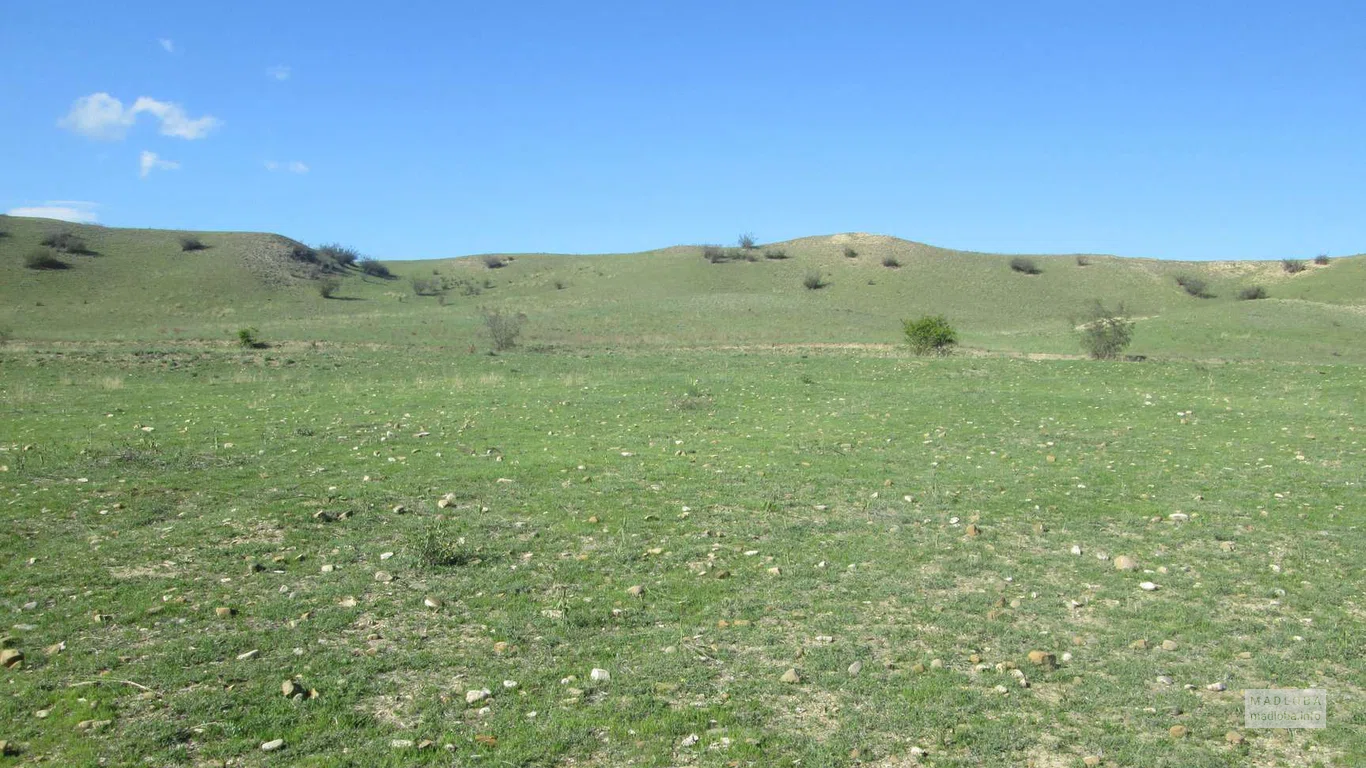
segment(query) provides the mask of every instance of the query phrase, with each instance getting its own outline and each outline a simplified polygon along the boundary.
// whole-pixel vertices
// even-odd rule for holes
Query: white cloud
[[[158,41],[159,45],[168,53],[175,53],[175,44],[171,39],[165,38],[159,38]]]
[[[180,164],[178,162],[161,159],[157,153],[144,150],[140,156],[140,177],[145,178],[154,170],[176,170],[180,168]]]
[[[9,210],[6,214],[14,216],[56,219],[76,223],[95,223],[98,217],[94,210],[98,204],[82,201],[47,201],[43,205],[24,207],[17,207]]]
[[[306,174],[310,171],[310,167],[303,162],[296,160],[285,163],[269,160],[264,163],[265,168],[270,172],[285,171],[296,174]]]
[[[292,73],[291,67],[284,65],[277,65],[271,67],[266,70],[268,76],[278,81],[288,80]]]
[[[58,122],[59,126],[90,138],[104,140],[118,140],[124,138],[141,113],[150,113],[160,121],[160,134],[190,140],[203,138],[221,124],[221,120],[208,115],[194,119],[189,118],[179,105],[142,96],[129,108],[125,108],[121,101],[107,93],[100,92],[76,99],[69,113]]]

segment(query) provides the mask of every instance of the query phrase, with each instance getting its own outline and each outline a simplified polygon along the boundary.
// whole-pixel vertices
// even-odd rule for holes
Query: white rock
[[[680,747],[691,747],[697,744],[700,739],[698,735],[694,733],[689,735],[680,741]]]
[[[611,678],[610,672],[608,670],[599,668],[593,668],[590,672],[590,679],[595,682],[608,682]]]
[[[473,704],[487,699],[490,695],[490,691],[486,689],[472,689],[467,691],[465,697],[467,704]]]
[[[516,689],[519,685],[518,681],[512,680],[504,680],[502,684],[504,688],[511,690],[512,689]]]
[[[1142,590],[1147,591],[1156,591],[1159,587],[1154,583],[1145,581],[1139,585]]]
[[[1212,683],[1206,686],[1206,690],[1214,692],[1222,692],[1227,690],[1227,686],[1222,682],[1215,682],[1217,683]]]
[[[283,739],[275,739],[261,744],[260,749],[263,751],[275,751],[281,749],[284,745]]]
[[[1078,556],[1082,555],[1083,553],[1082,547],[1079,545],[1073,545],[1071,548],[1071,554]]]

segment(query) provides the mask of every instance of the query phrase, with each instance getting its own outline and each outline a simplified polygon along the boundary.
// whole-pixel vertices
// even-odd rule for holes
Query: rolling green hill
[[[995,352],[1074,355],[1078,350],[1070,320],[1093,299],[1124,304],[1139,321],[1131,353],[1152,356],[1366,362],[1366,256],[1343,257],[1290,275],[1279,262],[1179,262],[1099,256],[1031,256],[1041,273],[1033,276],[1012,270],[1009,256],[948,250],[886,236],[847,233],[769,244],[722,263],[709,263],[700,247],[680,246],[634,254],[572,256],[544,254],[500,256],[504,266],[490,267],[484,257],[388,263],[396,277],[386,280],[347,270],[336,298],[323,299],[308,267],[289,258],[294,241],[276,235],[120,229],[0,216],[0,326],[19,341],[88,341],[229,340],[238,328],[253,326],[268,341],[369,342],[482,348],[480,310],[494,307],[526,313],[525,344],[632,347],[804,344],[898,344],[900,319],[927,313],[944,313],[960,330],[966,347]],[[82,237],[94,255],[60,254],[69,269],[37,270],[25,267],[25,257],[56,231]],[[441,296],[415,296],[412,278],[444,280],[450,288]],[[1213,298],[1193,298],[1176,283],[1178,275],[1204,279]],[[1240,302],[1236,293],[1252,285],[1264,286],[1270,298]],[[182,253],[180,237],[198,236],[209,248]],[[816,271],[826,286],[810,291],[801,283]]]

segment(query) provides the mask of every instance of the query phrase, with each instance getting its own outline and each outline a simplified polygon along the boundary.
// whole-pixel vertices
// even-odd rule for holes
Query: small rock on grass
[[[640,597],[644,594],[645,588],[641,585],[634,585],[626,589],[627,594],[633,597]]]
[[[20,650],[12,648],[7,648],[0,651],[0,666],[7,668],[12,668],[20,666],[24,659],[24,654]]]
[[[685,748],[694,746],[698,743],[700,739],[698,735],[694,733],[689,735],[680,741],[680,746]]]
[[[1222,682],[1215,682],[1206,686],[1206,690],[1213,692],[1224,692],[1227,688],[1226,684]]]
[[[1138,565],[1135,559],[1127,555],[1120,555],[1114,559],[1114,567],[1118,570],[1128,571],[1137,569]]]
[[[1091,755],[1083,758],[1083,765],[1087,768],[1095,768],[1101,764],[1102,760],[1101,756]]]
[[[215,608],[215,615],[219,618],[230,618],[236,614],[236,609],[225,606],[222,606]]]
[[[782,674],[779,680],[784,683],[794,684],[800,682],[801,679],[795,668],[790,668]]]
[[[610,672],[608,670],[599,668],[593,668],[590,672],[590,679],[595,682],[609,682],[611,678]]]
[[[856,661],[848,666],[848,672],[850,676],[858,676],[864,666],[861,661]]]
[[[381,570],[374,573],[374,580],[378,582],[385,583],[393,581],[393,575],[385,571]]]
[[[1232,745],[1240,745],[1245,741],[1245,737],[1239,731],[1230,731],[1226,733],[1225,738],[1226,742]]]
[[[1185,738],[1188,734],[1188,727],[1181,725],[1173,725],[1168,732],[1170,737],[1177,740]]]
[[[1028,653],[1028,659],[1031,663],[1048,670],[1056,669],[1057,665],[1057,659],[1054,654],[1039,650],[1035,650]]]
[[[423,602],[427,608],[436,609],[441,608],[443,604],[439,597],[432,596],[425,596]]]
[[[1139,585],[1140,589],[1150,592],[1155,591],[1159,589],[1158,585],[1154,583],[1149,581],[1145,581]]]
[[[276,751],[284,747],[284,739],[275,739],[263,743],[260,745],[260,749],[267,752]]]

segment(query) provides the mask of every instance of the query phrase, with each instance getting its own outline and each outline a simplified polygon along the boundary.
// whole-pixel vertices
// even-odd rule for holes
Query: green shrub
[[[1078,322],[1081,345],[1086,353],[1094,359],[1113,359],[1118,357],[1131,343],[1134,324],[1128,317],[1123,303],[1112,309],[1106,307],[1098,299],[1084,312]]]
[[[489,334],[495,351],[505,351],[514,348],[520,335],[526,316],[520,313],[505,312],[499,309],[484,309],[483,316],[485,326]]]
[[[802,281],[802,285],[809,290],[818,290],[827,286],[827,284],[818,270],[813,270],[806,273]]]
[[[1314,259],[1314,263],[1321,266],[1330,264],[1330,257],[1326,254],[1322,253],[1317,255]]]
[[[1015,257],[1010,260],[1009,265],[1013,271],[1028,275],[1040,275],[1042,271],[1032,259],[1024,257]]]
[[[1291,274],[1296,274],[1304,271],[1308,268],[1306,264],[1303,260],[1286,258],[1281,261],[1282,267],[1285,272]]]
[[[1213,295],[1208,292],[1207,287],[1207,283],[1201,278],[1190,275],[1178,275],[1175,279],[1178,285],[1182,288],[1190,295],[1197,298],[1213,298]]]
[[[358,263],[359,268],[364,274],[385,279],[392,279],[394,276],[386,265],[379,261],[373,258],[366,257],[361,259]]]
[[[244,327],[237,330],[237,340],[240,347],[254,349],[266,348],[268,345],[259,339],[257,328],[249,327]]]
[[[412,555],[418,566],[424,569],[433,569],[466,565],[475,559],[473,549],[466,544],[466,540],[450,525],[431,524],[422,531],[412,549]]]
[[[42,245],[50,247],[61,252],[77,255],[98,255],[95,251],[89,248],[84,239],[70,232],[59,232],[50,234],[41,241]]]
[[[756,248],[756,241],[755,236],[751,233],[742,233],[737,239],[737,243],[741,249],[750,250]]]
[[[314,249],[302,244],[296,243],[290,246],[289,253],[289,257],[293,260],[305,263],[314,264],[318,264],[320,259],[317,253]]]
[[[1267,298],[1269,293],[1261,286],[1254,285],[1243,289],[1238,293],[1237,298],[1240,300],[1255,300]]]
[[[744,257],[739,249],[729,249],[718,246],[705,246],[703,249],[703,257],[709,262],[714,264],[743,259]]]
[[[852,259],[857,258],[859,254],[856,249],[847,245],[843,250],[843,255],[847,258]]]
[[[337,243],[318,245],[314,250],[320,260],[342,268],[350,267],[357,264],[363,258],[357,250]]]
[[[182,252],[189,252],[205,250],[210,247],[197,237],[189,236],[181,237],[179,242]]]
[[[882,259],[882,266],[889,268],[898,268],[902,266],[898,259],[893,256],[887,256]]]
[[[437,277],[412,277],[410,281],[412,289],[415,295],[420,296],[436,296],[443,292],[444,286],[444,281]]]
[[[563,290],[567,288],[568,284],[565,280],[561,279],[553,279],[553,285],[556,290]]]
[[[908,343],[917,355],[927,355],[931,354],[944,355],[950,354],[957,341],[957,333],[943,315],[927,315],[915,320],[908,319],[903,321],[903,330]]]
[[[333,298],[341,288],[341,279],[331,276],[326,276],[319,279],[317,287],[320,296],[326,299]]]
[[[482,261],[487,268],[492,269],[498,269],[506,266],[508,262],[506,259],[501,256],[493,254],[489,254],[482,257]]]
[[[786,249],[769,249],[764,251],[764,258],[771,260],[784,260],[790,258],[785,250]]]
[[[49,248],[36,248],[27,253],[24,259],[24,264],[28,269],[39,270],[62,270],[69,269],[70,265],[63,261]]]
[[[1076,255],[1076,262],[1077,266],[1082,267],[1089,266],[1091,262],[1090,263],[1090,258],[1084,255]]]

